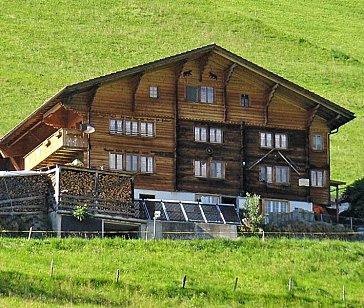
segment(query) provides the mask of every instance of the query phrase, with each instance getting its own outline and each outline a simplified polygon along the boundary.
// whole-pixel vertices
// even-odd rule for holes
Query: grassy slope
[[[262,241],[254,238],[232,241],[222,240],[206,241],[167,241],[149,242],[117,239],[111,240],[84,240],[80,239],[31,241],[0,238],[0,306],[11,307],[18,306],[23,308],[25,303],[37,307],[54,307],[74,305],[87,306],[134,306],[172,307],[220,306],[237,307],[244,304],[250,307],[260,307],[341,306],[341,289],[344,284],[347,290],[347,303],[353,307],[364,306],[364,297],[362,290],[364,271],[364,244],[332,241],[287,240],[283,239]],[[294,282],[294,296],[288,295],[287,282],[291,276]],[[50,261],[54,257],[55,277],[49,278]],[[187,275],[186,289],[179,288],[183,275]],[[116,269],[120,269],[120,281],[118,285],[114,283]],[[237,291],[233,292],[235,277],[240,277]]]
[[[361,146],[364,142],[362,128],[364,124],[363,94],[364,84],[364,46],[363,42],[364,26],[364,9],[354,0],[309,0],[305,1],[277,0],[257,1],[253,0],[209,1],[144,0],[132,1],[111,0],[106,2],[92,0],[28,1],[13,0],[0,2],[0,86],[2,94],[0,102],[0,136],[7,131],[63,86],[184,51],[214,42],[343,106],[357,113],[358,119],[340,129],[340,133],[332,137],[333,177],[351,182],[364,174],[364,156]]]

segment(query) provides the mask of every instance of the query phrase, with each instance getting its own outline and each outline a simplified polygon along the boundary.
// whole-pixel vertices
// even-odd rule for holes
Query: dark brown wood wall
[[[200,193],[222,194],[229,195],[236,195],[240,193],[241,177],[241,161],[240,154],[241,140],[240,125],[226,125],[208,122],[186,121],[179,121],[179,122],[179,129],[178,142],[179,146],[177,150],[178,163],[177,174],[177,186],[178,190]],[[225,162],[225,179],[195,177],[194,172],[194,160],[201,160],[210,161],[212,160]],[[223,128],[223,144],[204,142],[198,142],[194,141],[194,126],[201,126],[209,128]]]
[[[256,193],[265,198],[271,198],[304,201],[309,201],[308,188],[298,186],[299,178],[308,178],[308,173],[306,169],[306,157],[305,150],[306,144],[304,131],[278,129],[254,127],[246,127],[245,133],[246,143],[245,154],[246,152],[245,161],[246,191],[252,193]],[[289,166],[289,184],[263,183],[260,179],[260,169],[262,165],[265,166]],[[275,133],[283,133],[287,134],[288,142],[288,149],[275,149],[265,158],[261,162],[250,168],[256,162],[270,152],[272,148],[260,148],[260,132],[269,132],[273,134],[273,139]],[[287,163],[278,152],[279,151],[288,159],[293,162],[300,174],[299,176]]]

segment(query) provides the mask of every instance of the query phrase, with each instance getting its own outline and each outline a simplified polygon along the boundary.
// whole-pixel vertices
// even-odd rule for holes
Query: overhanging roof
[[[250,70],[300,95],[325,108],[337,116],[335,117],[330,128],[335,129],[355,118],[354,113],[314,93],[249,61],[215,44],[212,44],[189,51],[134,67],[70,85],[65,87],[48,100],[30,115],[11,130],[0,140],[0,147],[9,144],[15,140],[42,118],[43,114],[49,110],[64,98],[73,94],[89,90],[93,87],[108,82],[149,70],[153,69],[189,58],[197,56],[204,53],[213,51],[237,64]]]

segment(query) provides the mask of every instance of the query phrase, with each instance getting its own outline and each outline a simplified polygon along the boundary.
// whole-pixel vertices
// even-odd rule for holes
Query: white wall
[[[154,190],[138,189],[134,189],[134,193],[135,199],[139,199],[139,194],[148,194],[155,195],[155,199],[168,200],[189,201],[195,201],[195,193],[185,192],[176,192],[160,191]]]

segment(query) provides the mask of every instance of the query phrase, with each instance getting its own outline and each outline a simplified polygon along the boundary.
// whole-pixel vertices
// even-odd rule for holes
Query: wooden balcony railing
[[[81,131],[74,129],[60,129],[49,137],[30,152],[24,157],[24,169],[29,170],[48,165],[49,164],[61,164],[71,162],[74,158],[79,158],[82,153],[87,147],[87,139]]]

